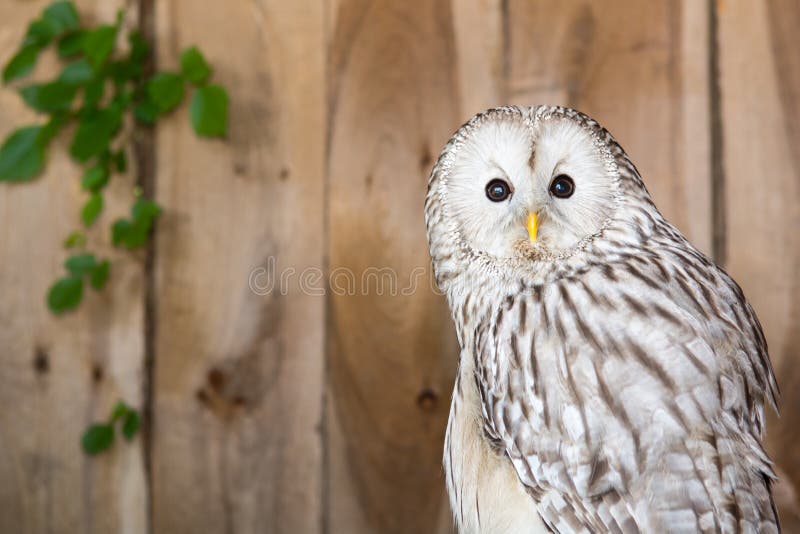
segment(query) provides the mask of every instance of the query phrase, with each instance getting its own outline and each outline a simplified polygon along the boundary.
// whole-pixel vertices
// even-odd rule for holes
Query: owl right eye
[[[485,189],[486,195],[488,199],[494,202],[500,202],[506,200],[511,196],[512,192],[511,186],[504,180],[497,178],[488,182]]]

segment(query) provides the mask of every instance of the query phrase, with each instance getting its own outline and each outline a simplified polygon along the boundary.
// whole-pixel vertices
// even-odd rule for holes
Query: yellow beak
[[[529,213],[527,219],[527,229],[529,234],[530,242],[535,242],[537,238],[539,222],[538,213]]]

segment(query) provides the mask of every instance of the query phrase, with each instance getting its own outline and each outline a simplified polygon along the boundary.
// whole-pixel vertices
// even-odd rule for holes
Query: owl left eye
[[[504,180],[497,178],[488,182],[485,189],[486,195],[488,199],[494,202],[500,202],[505,200],[511,196],[512,192],[511,186]]]

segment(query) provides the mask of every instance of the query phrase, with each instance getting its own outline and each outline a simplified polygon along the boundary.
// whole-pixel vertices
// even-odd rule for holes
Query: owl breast
[[[525,289],[498,303],[481,325],[474,329],[472,350],[486,433],[512,450],[511,456],[527,488],[575,492],[587,500],[612,490],[624,491],[638,473],[645,471],[653,460],[652,451],[660,451],[670,443],[682,444],[687,437],[718,417],[720,406],[716,394],[717,364],[712,347],[700,335],[703,326],[691,322],[677,303],[648,300],[648,283],[630,275],[627,268],[605,265],[544,285]],[[663,317],[664,326],[654,327],[653,317]],[[693,366],[682,365],[685,359],[692,358]]]
[[[477,387],[474,377],[474,367],[469,358],[463,358],[456,383],[445,440],[444,465],[448,491],[455,521],[460,533],[471,534],[524,534],[549,532],[536,510],[536,503],[526,491],[504,451],[491,443],[484,433]]]
[[[725,369],[737,355],[753,351],[746,344],[731,342],[731,332],[707,320],[707,309],[711,309],[730,326],[743,311],[725,306],[728,289],[721,274],[709,279],[716,291],[695,291],[708,301],[704,305],[696,298],[654,299],[656,287],[681,292],[702,286],[699,277],[665,260],[656,267],[657,256],[641,251],[636,261],[597,263],[557,277],[548,283],[521,286],[514,292],[464,300],[454,316],[464,320],[459,330],[462,346],[460,388],[455,395],[466,407],[467,414],[459,416],[460,403],[455,402],[451,415],[453,439],[460,433],[483,444],[477,465],[511,465],[537,510],[556,531],[608,530],[609,524],[631,532],[677,527],[675,531],[735,521],[732,513],[720,518],[715,512],[734,496],[724,489],[737,480],[752,478],[757,500],[769,518],[769,498],[762,477],[770,474],[768,463],[762,458],[745,458],[759,448],[760,407],[748,414],[747,400],[761,393],[755,388],[749,398],[744,384]],[[473,479],[492,472],[492,482],[477,481],[478,487],[501,487],[505,472],[500,467],[473,469]],[[669,495],[676,509],[662,510],[652,506],[652,495]],[[725,469],[710,472],[696,466],[713,465],[720,458]],[[518,494],[492,489],[508,501]],[[474,494],[462,492],[459,506]],[[469,458],[465,452],[453,450],[457,458]],[[750,468],[757,461],[759,472]]]

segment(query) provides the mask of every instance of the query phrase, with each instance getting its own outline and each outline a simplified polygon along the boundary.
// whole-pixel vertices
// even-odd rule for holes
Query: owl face
[[[614,213],[618,191],[618,176],[607,163],[611,158],[608,152],[584,126],[568,117],[559,115],[544,117],[492,112],[467,133],[454,157],[445,185],[446,210],[462,238],[472,249],[499,258],[508,258],[521,256],[545,258],[560,255],[599,232]]]

